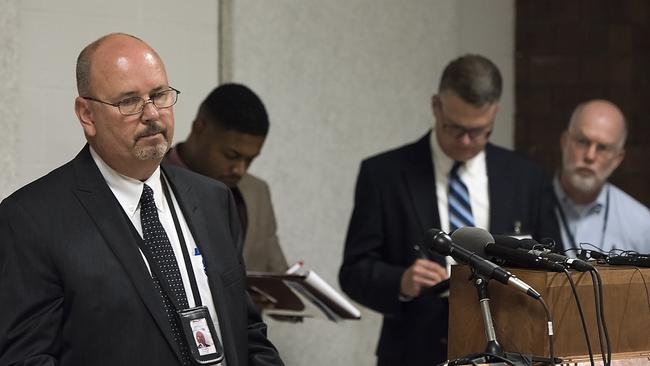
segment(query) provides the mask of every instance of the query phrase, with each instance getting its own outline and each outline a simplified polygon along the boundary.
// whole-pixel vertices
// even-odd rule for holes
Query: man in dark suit
[[[413,248],[427,240],[425,233],[428,228],[438,228],[447,232],[464,225],[480,226],[498,234],[531,235],[535,238],[556,237],[557,228],[552,215],[552,197],[548,181],[540,168],[512,152],[487,143],[493,128],[502,86],[500,71],[490,60],[478,55],[466,55],[451,62],[444,70],[437,94],[432,97],[432,108],[435,121],[434,129],[416,142],[366,159],[361,165],[355,193],[355,203],[346,240],[344,257],[339,276],[341,287],[351,298],[384,315],[380,339],[376,351],[379,366],[434,365],[446,359],[448,316],[447,299],[426,290],[448,278],[447,260],[441,255],[425,258]],[[463,190],[448,198],[449,186],[452,182],[451,173],[461,178]]]
[[[176,310],[204,305],[200,320],[206,324],[212,319],[216,335],[223,345],[226,365],[283,365],[276,350],[266,337],[266,328],[246,294],[244,267],[241,260],[241,232],[233,198],[224,185],[186,170],[159,165],[172,141],[174,124],[173,108],[179,92],[169,85],[164,65],[156,51],[138,38],[124,34],[109,34],[88,45],[79,56],[77,64],[77,84],[79,95],[75,101],[75,109],[88,143],[72,161],[19,190],[3,201],[0,209],[0,365],[191,365],[192,330],[181,331],[184,324]]]

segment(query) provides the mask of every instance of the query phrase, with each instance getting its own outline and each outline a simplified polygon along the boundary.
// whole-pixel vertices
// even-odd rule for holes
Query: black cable
[[[602,284],[602,280],[599,273],[596,270],[597,279],[598,277],[598,282],[600,289],[599,294],[600,292],[600,302],[601,306],[600,307],[602,322],[603,329],[607,345],[607,362],[607,366],[611,365],[612,356],[611,345],[608,329],[606,325],[606,322],[604,308],[604,300]]]
[[[514,362],[504,357],[497,355],[493,354],[489,354],[489,356],[494,358],[507,364],[514,366],[516,366]],[[487,357],[486,360],[487,362]]]
[[[576,302],[584,333],[589,355],[590,361],[591,366],[595,366],[593,353],[591,344],[588,332],[584,314],[582,306],[579,298],[577,292],[576,286],[569,271],[565,269],[564,272],[566,275],[570,284],[574,298]]]
[[[601,314],[599,310],[599,304],[598,300],[599,296],[599,288],[597,284],[597,280],[594,274],[591,271],[590,273],[592,280],[592,285],[594,292],[595,308],[595,312],[597,323],[597,330],[600,348],[600,351],[603,362],[603,365],[606,365],[606,357],[604,352],[605,348],[603,340],[603,335],[601,323]]]
[[[579,242],[580,248],[581,249],[586,249],[583,247],[590,247],[597,250],[597,251],[601,253],[603,252],[602,248],[599,247],[593,244],[585,242],[581,242],[580,244]]]
[[[636,270],[640,275],[644,285],[646,291],[646,297],[648,304],[648,308],[650,311],[650,294],[648,284],[646,281],[645,277],[643,274],[643,273],[639,268],[635,268]]]
[[[611,346],[605,320],[604,311],[603,296],[602,281],[599,272],[595,268],[590,271],[594,285],[594,290],[596,294],[595,299],[596,311],[601,354],[604,366],[609,366],[611,363]],[[603,342],[603,336],[606,343],[606,348]],[[605,350],[607,351],[607,355],[605,355]]]
[[[465,365],[470,364],[476,366],[480,365],[473,360],[474,359],[461,358],[450,362],[448,365],[450,366]]]
[[[448,362],[448,366],[465,365],[469,364],[478,365],[475,360],[479,360],[483,359],[486,362],[494,362],[490,358],[507,364],[513,366],[518,366],[514,362],[506,357],[501,356],[496,354],[488,353],[479,353],[477,354],[467,355]]]
[[[555,360],[554,354],[553,333],[552,318],[550,310],[545,302],[541,296],[538,300],[539,300],[543,307],[546,313],[547,321],[547,331],[549,344],[549,348],[550,364],[552,365],[556,365]]]

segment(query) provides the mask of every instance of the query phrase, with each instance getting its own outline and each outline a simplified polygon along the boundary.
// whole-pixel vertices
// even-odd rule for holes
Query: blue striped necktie
[[[470,201],[469,193],[467,187],[458,174],[458,169],[464,162],[455,162],[449,174],[448,204],[449,210],[449,231],[450,233],[461,227],[468,226],[475,226]]]

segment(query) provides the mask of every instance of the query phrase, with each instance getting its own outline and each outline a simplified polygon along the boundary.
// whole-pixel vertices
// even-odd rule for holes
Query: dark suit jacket
[[[98,170],[86,146],[72,161],[18,191],[3,201],[0,207],[0,365],[180,365],[178,353],[162,303],[133,236],[128,219]],[[226,186],[179,168],[163,167],[186,220],[203,256],[211,290],[221,326],[223,342],[228,365],[282,365],[276,350],[266,338],[266,328],[245,293],[245,273],[240,254],[240,230],[233,199]]]
[[[370,158],[362,162],[355,193],[355,203],[347,235],[343,262],[339,275],[340,285],[344,292],[360,303],[385,315],[377,351],[379,365],[434,365],[446,359],[446,343],[448,308],[447,301],[433,295],[424,295],[405,303],[398,300],[401,274],[418,258],[413,246],[424,241],[427,228],[440,228],[429,134],[416,142]],[[549,183],[541,169],[510,151],[488,144],[486,154],[490,201],[490,232],[500,234],[511,233],[516,222],[520,221],[524,233],[531,233],[534,238],[557,237],[557,224],[553,216]],[[443,264],[444,258],[437,255],[434,260]]]

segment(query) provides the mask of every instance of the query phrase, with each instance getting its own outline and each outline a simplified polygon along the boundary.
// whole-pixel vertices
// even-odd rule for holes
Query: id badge
[[[195,307],[195,308],[180,310],[178,312],[182,326],[193,360],[196,364],[203,365],[215,364],[222,361],[224,357],[224,352],[208,310],[206,306]]]

